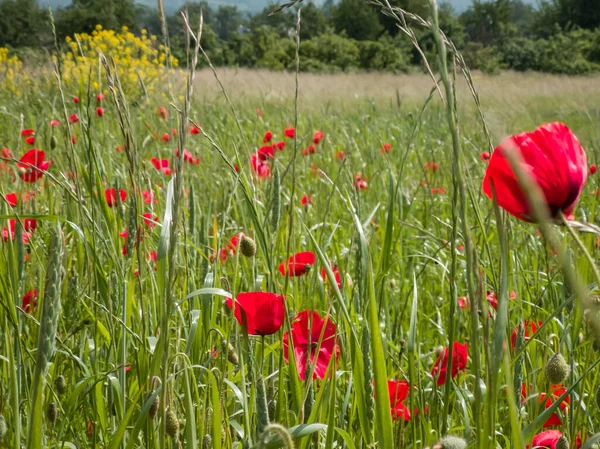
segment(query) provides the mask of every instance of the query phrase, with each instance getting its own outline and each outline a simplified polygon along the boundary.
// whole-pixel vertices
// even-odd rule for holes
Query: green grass
[[[396,105],[394,91],[380,100],[349,99],[298,104],[297,155],[291,138],[271,163],[281,177],[281,188],[274,193],[274,177],[256,179],[248,162],[268,129],[281,141],[285,126],[295,121],[294,101],[264,99],[252,93],[231,99],[236,116],[222,96],[191,101],[190,120],[202,125],[203,134],[187,135],[185,148],[202,159],[198,165],[183,164],[183,195],[177,208],[177,186],[152,166],[150,157],[174,159],[177,137],[166,143],[157,137],[181,127],[177,110],[158,98],[118,98],[124,115],[119,119],[112,93],[105,88],[104,117],[95,117],[95,94],[82,79],[80,90],[60,93],[56,85],[41,82],[19,96],[3,94],[0,115],[0,147],[10,148],[17,160],[28,148],[20,134],[22,128],[36,129],[36,145],[53,161],[48,174],[32,185],[13,177],[14,161],[2,160],[0,194],[36,192],[14,209],[0,202],[2,228],[9,218],[37,218],[38,226],[25,245],[19,239],[4,241],[0,258],[0,321],[4,330],[0,345],[0,412],[9,426],[2,447],[59,447],[160,448],[162,420],[173,411],[180,420],[178,437],[164,435],[167,447],[282,447],[291,435],[298,448],[430,447],[447,434],[465,437],[472,447],[524,447],[553,411],[559,413],[562,431],[573,443],[579,433],[583,441],[600,431],[595,396],[600,356],[588,318],[562,273],[560,262],[534,227],[501,214],[480,191],[486,164],[478,155],[490,147],[473,106],[462,98],[458,105],[458,153],[454,153],[446,109],[436,94]],[[542,94],[510,115],[504,105],[482,98],[486,115],[492,117],[492,143],[500,143],[501,133],[525,131],[548,120],[564,120],[580,138],[591,162],[598,159],[598,115],[587,107]],[[336,323],[340,355],[325,380],[303,381],[284,359],[282,337],[298,311],[312,309]],[[282,330],[263,339],[247,335],[222,302],[244,291],[269,291],[285,295],[286,318]],[[543,366],[558,349],[566,356],[572,371],[564,385],[571,401],[568,409],[541,407],[539,395],[550,391]],[[437,348],[453,341],[470,342],[467,368],[445,386],[437,386],[431,374]],[[58,284],[62,310],[57,321],[56,350],[47,371],[40,363],[38,336],[47,300],[51,302]],[[559,240],[567,244],[567,263],[578,271],[578,282],[595,291],[595,273],[584,253],[565,229],[556,227]],[[385,380],[407,380],[412,387],[407,400],[411,421],[391,420]],[[276,270],[279,264],[298,251],[314,251],[318,260],[306,276],[286,279]],[[240,231],[254,237],[259,251],[253,259],[231,253],[223,263],[217,254]],[[596,222],[598,177],[590,176],[575,215],[581,221]],[[543,322],[534,337],[516,349],[510,347],[510,334],[524,319]],[[62,283],[43,284],[55,274],[57,224],[62,230]],[[128,191],[126,203],[109,209],[103,191],[111,186]],[[37,307],[27,314],[21,307],[21,298],[32,289],[38,290]],[[315,154],[302,156],[316,129],[326,133]],[[496,291],[501,303],[497,313],[475,298]],[[471,300],[481,311],[460,309],[457,297],[468,295],[470,272]],[[596,236],[581,234],[583,245],[597,261]],[[52,401],[58,405],[58,419],[52,424],[44,412]],[[140,241],[118,235],[139,226],[143,231]],[[66,377],[68,388],[61,395],[53,384],[59,374]],[[224,340],[232,343],[240,364],[229,362]],[[144,224],[142,212],[159,218],[155,230]],[[142,190],[155,191],[156,205],[143,202]],[[360,172],[369,188],[358,192],[353,183]],[[67,132],[67,116],[74,112],[82,119]],[[340,268],[341,286],[337,289],[330,262]],[[131,155],[114,150],[128,137]],[[168,121],[155,113],[160,105],[170,108]],[[279,220],[272,219],[274,198],[281,206]],[[161,398],[157,416],[149,417],[155,398]],[[299,203],[305,193],[314,199],[307,208]],[[530,391],[525,402],[520,395],[521,381]],[[424,168],[430,160],[440,165],[434,173]],[[52,118],[63,123],[53,131],[47,124]],[[27,432],[33,427],[44,429],[36,438]],[[380,153],[383,142],[392,144],[390,153]],[[334,158],[337,151],[348,153],[344,162]],[[51,134],[58,138],[57,148],[50,149]],[[157,250],[157,262],[145,257]],[[468,256],[467,231],[473,248]],[[79,95],[79,105],[68,99]]]

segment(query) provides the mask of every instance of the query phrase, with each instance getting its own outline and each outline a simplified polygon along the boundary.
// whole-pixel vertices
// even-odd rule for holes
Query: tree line
[[[553,73],[578,74],[600,71],[600,3],[593,0],[542,0],[537,9],[520,0],[473,0],[472,6],[458,15],[449,4],[440,3],[440,26],[462,54],[470,68],[492,73],[506,68],[520,71],[533,70]],[[320,72],[363,70],[381,70],[393,72],[407,72],[422,66],[422,56],[398,25],[397,20],[365,0],[326,0],[321,7],[306,0],[301,3],[300,53],[301,70]],[[291,8],[270,16],[276,5],[270,5],[258,14],[245,14],[236,7],[223,5],[213,8],[206,1],[186,3],[178,12],[166,17],[170,49],[177,58],[184,59],[186,42],[181,11],[186,10],[195,24],[201,10],[204,18],[203,47],[215,66],[255,67],[276,70],[295,70],[295,46],[296,10]],[[118,29],[126,25],[134,34],[144,29],[159,36],[163,33],[158,11],[130,0],[73,0],[72,5],[54,10],[54,23],[59,42],[76,33],[92,32],[98,23],[107,29]],[[38,49],[52,50],[53,42],[49,13],[34,0],[0,0],[0,46],[14,49],[24,59],[42,57]],[[421,51],[426,55],[433,54],[434,42],[430,31],[409,22]],[[428,19],[429,13],[427,2],[420,0],[393,0],[390,4]]]

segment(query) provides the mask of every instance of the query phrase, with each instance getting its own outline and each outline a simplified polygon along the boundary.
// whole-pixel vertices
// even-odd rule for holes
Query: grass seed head
[[[50,423],[54,423],[57,419],[58,415],[58,411],[56,403],[52,402],[49,402],[47,408],[47,418]]]
[[[56,389],[57,393],[61,395],[65,393],[67,388],[67,385],[65,377],[63,375],[59,375],[55,380],[54,384]]]
[[[545,369],[545,373],[546,377],[551,384],[559,384],[563,382],[565,378],[569,375],[570,371],[570,367],[564,358],[561,353],[555,353],[550,359],[547,363]]]
[[[211,449],[213,445],[212,444],[212,438],[210,434],[205,434],[202,441],[202,449]]]
[[[168,436],[172,438],[176,438],[178,434],[179,430],[179,421],[175,412],[171,409],[167,412],[165,425],[166,427],[166,432]]]

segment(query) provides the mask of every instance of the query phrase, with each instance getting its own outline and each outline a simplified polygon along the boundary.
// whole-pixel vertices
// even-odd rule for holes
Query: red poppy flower
[[[561,432],[557,430],[548,430],[538,434],[534,436],[532,442],[532,447],[528,444],[525,449],[533,448],[538,449],[556,449],[556,444],[561,437],[563,436]]]
[[[279,151],[283,150],[285,147],[285,141],[280,141],[274,144],[274,146],[276,146]]]
[[[159,220],[160,219],[156,216],[153,218],[151,213],[143,213],[142,215],[144,223],[149,227],[149,228],[154,229]]]
[[[164,142],[169,142],[170,138],[170,135],[168,133],[164,133],[161,137],[161,140]]]
[[[33,135],[35,131],[32,129],[25,129],[21,131],[21,132],[22,137],[28,137]]]
[[[355,178],[354,186],[356,190],[364,190],[368,189],[368,185],[365,179],[363,178],[361,173],[356,173]]]
[[[50,166],[50,161],[45,161],[45,152],[34,148],[26,152],[21,158],[17,165],[19,169],[21,179],[26,182],[31,183],[35,182],[42,177],[44,173]],[[37,170],[27,165],[22,164],[29,164],[32,166],[37,168]]]
[[[261,112],[260,108],[257,108],[256,111],[257,115],[262,118],[263,116],[264,118],[264,115],[262,111]]]
[[[459,297],[458,300],[459,307],[462,309],[466,309],[470,310],[470,304],[468,296],[462,296],[464,297]]]
[[[9,205],[10,206],[15,208],[18,203],[18,198],[16,193],[10,193],[5,195],[5,197]]]
[[[301,252],[291,256],[289,260],[284,262],[279,265],[279,271],[284,277],[286,273],[290,276],[295,277],[303,275],[307,273],[315,262],[316,258],[314,252]]]
[[[268,335],[276,333],[281,327],[283,323],[285,314],[284,301],[284,297],[274,293],[260,292],[239,293],[235,300],[235,308],[234,312],[236,319],[241,325],[245,322],[249,335]],[[232,308],[232,301],[229,297],[226,302],[229,308]]]
[[[191,152],[185,149],[183,151],[183,156],[184,162],[187,162],[191,164],[198,163],[199,163],[199,158],[196,160]],[[176,157],[179,157],[179,151],[177,148],[175,152]]]
[[[538,320],[537,324],[534,320],[525,320],[524,325],[524,341],[529,340],[531,336],[533,336],[537,330],[537,326],[541,326],[542,322]],[[516,346],[516,342],[517,334],[519,330],[519,326],[517,326],[511,335],[511,343],[513,350]]]
[[[220,249],[219,256],[221,262],[225,262],[228,256],[234,256],[236,252],[237,247],[239,243],[239,234],[236,234],[231,237],[229,241],[225,246],[225,248]]]
[[[305,156],[313,154],[315,154],[317,150],[315,146],[316,145],[309,145],[307,148],[302,151],[302,154]]]
[[[154,191],[149,191],[145,190],[143,191],[142,192],[142,196],[145,204],[153,204],[151,203],[157,204],[157,202],[158,202],[156,198],[154,198]]]
[[[171,134],[174,136],[178,135],[177,134],[177,130],[176,128],[172,128],[171,130]]]
[[[439,164],[436,163],[432,161],[431,161],[424,163],[425,170],[431,172],[435,173],[439,168]]]
[[[97,117],[101,118],[103,115],[103,108],[98,106],[96,109],[96,111]]]
[[[25,141],[27,144],[32,145],[35,143],[35,138],[34,136],[30,136],[25,139]]]
[[[343,161],[346,157],[347,156],[346,152],[342,151],[339,151],[335,153],[335,158],[341,161]]]
[[[389,153],[391,150],[391,144],[385,142],[380,150],[380,151],[382,154]]]
[[[324,133],[318,130],[316,131],[315,132],[313,138],[313,143],[316,145],[318,145],[324,137]]]
[[[303,206],[306,206],[313,203],[311,202],[313,201],[311,196],[307,194],[305,194],[301,199],[301,201],[300,201]]]
[[[164,107],[159,107],[157,111],[158,116],[162,119],[164,120],[168,119],[169,114],[167,109]]]
[[[100,103],[100,102],[104,101],[105,98],[103,94],[102,93],[98,93],[96,97],[96,101]]]
[[[388,389],[390,401],[390,410],[393,420],[400,418],[404,419],[404,421],[409,421],[411,417],[410,410],[402,402],[409,396],[410,390],[410,386],[408,382],[403,380],[388,380]]]
[[[539,403],[545,405],[545,409],[550,408],[555,401],[563,394],[566,392],[566,388],[559,384],[550,386],[550,394],[542,393],[539,396]],[[545,428],[553,426],[559,426],[563,424],[560,417],[557,413],[553,413],[543,426]],[[559,409],[563,411],[567,410],[570,402],[569,395],[559,404]],[[523,383],[521,391],[523,402],[524,404],[526,402],[527,394],[525,383]]]
[[[273,158],[274,156],[274,150],[273,146],[269,145],[267,145],[259,148],[257,151],[258,158],[262,161],[264,161],[268,159],[269,158]]]
[[[483,192],[492,199],[492,181],[495,188],[498,204],[509,213],[519,219],[526,221],[533,220],[525,197],[504,153],[518,148],[523,160],[523,167],[536,182],[542,191],[552,217],[556,218],[561,211],[568,218],[573,212],[587,178],[587,157],[577,138],[565,124],[558,122],[543,125],[532,132],[526,132],[512,136],[494,150],[483,181]]]
[[[486,151],[487,152],[482,152],[479,157],[483,161],[489,161],[491,157],[490,153]]]
[[[440,194],[445,194],[445,188],[443,187],[438,187],[436,188],[431,188],[430,192],[432,193],[430,194],[437,194],[442,195]]]
[[[77,114],[76,115],[75,113],[70,116],[69,116],[68,120],[70,124],[76,124],[80,122],[80,120]]]
[[[335,277],[336,285],[337,283],[338,288],[341,288],[341,278],[338,267],[332,264],[331,268]],[[321,272],[321,276],[322,276],[324,282],[327,282],[328,279],[327,274],[325,268],[322,268]]]
[[[30,314],[37,306],[37,289],[28,291],[23,297],[21,307],[26,313]]]
[[[270,176],[270,166],[267,161],[261,161],[257,154],[253,153],[251,156],[251,164],[253,171],[257,174],[259,178],[266,178]]]
[[[156,251],[152,251],[148,253],[147,252],[146,257],[147,261],[155,261],[157,258],[157,253]]]
[[[33,230],[37,227],[37,222],[31,219],[23,220],[23,227],[25,231],[22,234],[22,240],[24,244],[28,244],[31,233],[27,230]],[[15,237],[16,219],[9,219],[9,228],[2,228],[2,237],[4,242],[8,242],[9,238],[12,242]]]
[[[597,166],[595,164],[591,164],[589,168],[589,173],[590,175],[594,175],[597,171]]]
[[[106,201],[109,207],[114,207],[117,203],[117,192],[116,188],[110,188],[105,190],[105,195]],[[120,201],[125,202],[127,196],[127,192],[124,190],[120,189],[119,192]]]
[[[79,98],[77,97],[73,97],[73,102],[76,104],[80,103],[79,102]]]
[[[466,367],[468,359],[468,343],[462,344],[454,341],[451,369],[451,377],[454,378],[458,375],[458,372],[464,370]],[[444,353],[438,357],[432,369],[431,373],[434,378],[437,378],[437,385],[444,385],[446,382],[446,371],[448,360],[448,347],[446,347]]]
[[[486,298],[488,302],[492,307],[495,310],[497,310],[498,303],[498,299],[496,293],[494,292],[488,291],[486,295]],[[516,293],[515,291],[511,291],[509,295],[509,299],[511,299],[511,300],[516,298]]]
[[[52,127],[56,127],[60,126],[60,122],[56,120],[52,120],[49,122],[49,126]]]
[[[306,379],[307,363],[314,364],[313,379],[317,378],[324,379],[331,358],[335,353],[336,359],[339,354],[339,349],[336,343],[336,325],[327,317],[321,318],[318,312],[314,311],[304,310],[297,315],[292,322],[291,332],[294,354],[298,376],[302,380]],[[283,337],[284,359],[289,362],[289,332],[285,332]],[[317,354],[317,347],[319,350]]]
[[[72,136],[71,140],[72,144],[75,144],[76,142],[77,137],[76,136]]]
[[[191,135],[196,135],[200,133],[200,128],[196,127],[197,126],[192,126],[189,132],[190,132]]]
[[[293,139],[295,136],[295,130],[294,128],[290,126],[284,130],[284,136],[288,138]]]
[[[167,159],[162,159],[152,158],[151,161],[154,166],[158,171],[162,171],[166,176],[168,176],[172,173],[169,167],[169,160]]]
[[[23,225],[23,229],[26,231],[32,231],[36,230],[37,226],[37,220],[35,219],[29,218],[27,219],[23,219],[22,221]]]
[[[263,143],[270,143],[272,139],[273,135],[274,134],[270,131],[266,131],[263,138]]]

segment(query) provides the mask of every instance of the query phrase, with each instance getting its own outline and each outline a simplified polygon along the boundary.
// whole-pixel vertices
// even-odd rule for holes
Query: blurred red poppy
[[[33,230],[37,227],[37,222],[32,219],[23,220],[23,227],[25,232],[22,232],[22,243],[28,244],[31,233],[26,230]],[[9,219],[9,228],[2,228],[2,237],[4,242],[8,242],[9,238],[12,242],[15,237],[16,219]]]
[[[435,173],[439,168],[439,164],[435,163],[437,162],[429,161],[424,164],[425,170],[431,172]]]
[[[290,257],[290,259],[280,264],[278,269],[280,273],[284,276],[287,274],[292,277],[302,276],[307,273],[315,262],[316,258],[314,252],[300,252]]]
[[[324,137],[324,133],[318,130],[316,131],[315,132],[313,138],[313,143],[316,145],[318,145]]]
[[[80,103],[79,102],[79,98],[77,97],[73,97],[73,102],[76,104]]]
[[[533,437],[532,444],[530,447],[529,443],[526,447],[526,449],[532,448],[535,449],[556,449],[556,445],[559,439],[563,436],[561,432],[557,430],[549,430],[539,433]]]
[[[168,176],[172,173],[169,167],[169,160],[167,159],[162,159],[152,158],[151,161],[154,166],[157,170],[162,172],[164,175]]]
[[[276,146],[279,151],[283,150],[285,147],[285,141],[280,141],[274,144],[274,146]]]
[[[97,117],[101,118],[103,116],[103,112],[104,112],[102,107],[98,106],[96,109],[96,113]]]
[[[272,139],[273,135],[274,134],[270,131],[266,131],[263,138],[263,143],[270,143]]]
[[[440,195],[445,194],[445,189],[442,185],[442,187],[432,188],[430,190],[431,194],[438,194]]]
[[[363,178],[361,173],[356,173],[355,178],[354,186],[356,190],[364,190],[368,189],[368,185],[366,181],[367,180]]]
[[[497,310],[498,303],[498,299],[496,293],[491,291],[487,291],[486,298],[488,302],[492,307],[495,310]],[[516,298],[516,293],[515,291],[511,291],[509,295],[509,299],[511,299],[511,300]]]
[[[168,133],[164,133],[161,137],[161,141],[165,142],[169,142],[170,140],[170,135]]]
[[[468,343],[462,344],[454,341],[451,368],[451,378],[456,377],[460,371],[464,370],[466,367],[468,359]],[[432,376],[437,379],[437,385],[445,385],[447,378],[446,372],[448,360],[448,347],[446,347],[443,354],[438,357],[431,371]]]
[[[488,160],[492,157],[491,156],[489,152],[482,152],[479,157],[483,161],[490,161]]]
[[[153,229],[155,228],[157,223],[158,223],[159,219],[157,216],[153,217],[151,213],[143,213],[142,215],[144,223],[150,228]]]
[[[69,116],[68,120],[70,124],[76,124],[80,122],[80,120],[77,114],[76,115],[75,113],[70,116]]]
[[[117,203],[117,192],[116,188],[110,188],[105,190],[105,195],[106,201],[109,207],[114,207]],[[127,196],[127,192],[124,190],[120,189],[118,193],[119,193],[119,197],[121,202],[125,202]]]
[[[268,159],[269,158],[273,158],[274,156],[274,150],[273,146],[269,145],[267,145],[259,148],[257,151],[258,158],[262,161],[264,161]]]
[[[303,206],[308,206],[306,205],[312,204],[312,198],[310,195],[306,194],[301,198],[301,201],[300,201]]]
[[[6,201],[8,202],[9,206],[14,207],[18,204],[18,198],[16,193],[10,193],[5,195]]]
[[[22,138],[23,137],[28,137],[33,135],[34,134],[34,130],[32,129],[25,129],[21,131]]]
[[[167,109],[164,107],[159,107],[157,111],[158,116],[162,119],[164,120],[168,119],[169,114]]]
[[[589,168],[589,173],[590,175],[594,175],[597,171],[597,166],[595,164],[591,164]]]
[[[49,122],[49,126],[52,127],[56,127],[60,126],[60,122],[56,120],[52,120]]]
[[[338,267],[334,265],[331,265],[331,268],[335,277],[336,285],[337,283],[338,288],[341,288],[341,278]],[[321,276],[322,276],[324,282],[327,282],[328,279],[327,274],[325,268],[322,268],[321,272]]]
[[[544,124],[532,132],[526,132],[515,135],[502,142],[493,152],[483,181],[483,191],[491,200],[493,183],[498,203],[506,211],[520,220],[533,221],[527,200],[520,187],[506,156],[507,151],[519,151],[523,160],[523,168],[536,182],[541,189],[552,217],[556,219],[561,211],[567,218],[571,216],[579,198],[587,177],[587,157],[577,138],[565,124],[558,122]]]
[[[307,372],[308,364],[314,364],[313,379],[324,379],[331,358],[335,353],[336,359],[339,354],[339,348],[336,341],[336,325],[327,317],[321,318],[318,312],[314,311],[304,310],[295,317],[292,322],[291,332],[295,361],[298,375],[301,380],[305,380]],[[290,332],[288,331],[283,335],[284,358],[289,363],[289,336]]]
[[[188,164],[192,164],[199,163],[199,158],[196,159],[191,152],[185,149],[183,151],[183,157],[184,161],[190,163]],[[179,157],[179,149],[176,149],[175,153],[176,157]]]
[[[30,136],[25,139],[25,142],[29,145],[33,145],[35,142],[35,138],[34,136]]]
[[[26,313],[31,314],[37,306],[37,289],[28,291],[23,297],[21,307]]]
[[[342,151],[339,151],[335,153],[335,158],[341,161],[343,161],[346,157],[347,156],[346,152]]]
[[[284,130],[284,136],[288,138],[293,139],[295,136],[295,130],[294,128],[290,126]]]
[[[312,155],[310,154],[315,154],[317,150],[315,146],[315,145],[310,144],[306,149],[302,150],[302,151],[303,156]]]
[[[538,320],[537,324],[534,320],[525,320],[524,325],[524,341],[530,340],[528,339],[535,334],[538,326],[541,326],[542,322]],[[519,330],[519,326],[517,326],[511,335],[511,343],[513,350],[516,346],[516,342],[517,334]]]
[[[45,171],[49,168],[51,161],[45,161],[45,152],[34,148],[26,152],[21,158],[17,166],[19,170],[19,175],[23,181],[30,183],[35,182],[43,176]],[[32,167],[38,168],[36,170]],[[23,165],[28,164],[30,165]]]
[[[71,140],[72,144],[75,144],[76,142],[77,137],[76,136],[72,136]]]
[[[380,150],[380,151],[382,154],[389,153],[391,150],[391,144],[385,142]]]
[[[105,98],[103,94],[101,92],[99,93],[98,93],[96,97],[96,101],[99,103],[103,101],[104,101]]]
[[[253,153],[251,156],[251,164],[253,171],[257,174],[259,178],[266,178],[270,176],[270,166],[267,161],[261,161],[257,154]]]
[[[276,333],[281,327],[283,323],[285,314],[284,297],[274,293],[262,292],[248,292],[246,293],[239,293],[235,299],[235,304],[234,313],[237,321],[242,325],[246,324],[249,335],[268,335]],[[225,301],[229,308],[233,308],[232,299],[230,298]]]
[[[411,417],[410,410],[402,402],[409,396],[410,390],[409,382],[402,380],[388,380],[388,390],[390,401],[390,410],[393,420],[401,418],[405,421],[409,421]]]
[[[145,204],[153,204],[151,203],[157,204],[158,201],[157,200],[154,196],[154,192],[153,191],[149,191],[145,190],[143,191],[142,192],[142,196]]]

